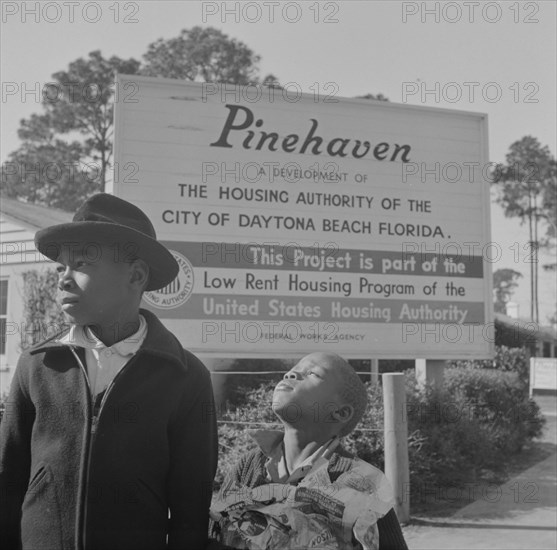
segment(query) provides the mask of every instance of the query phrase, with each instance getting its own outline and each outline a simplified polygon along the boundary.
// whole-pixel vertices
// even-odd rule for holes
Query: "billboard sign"
[[[328,349],[349,357],[435,358],[490,357],[493,349],[489,223],[489,194],[486,115],[357,99],[343,99],[254,86],[244,87],[118,75],[115,111],[115,156],[114,193],[138,205],[150,216],[159,238],[171,249],[180,266],[179,276],[166,288],[144,294],[145,305],[157,313],[190,350],[220,354],[281,356]]]

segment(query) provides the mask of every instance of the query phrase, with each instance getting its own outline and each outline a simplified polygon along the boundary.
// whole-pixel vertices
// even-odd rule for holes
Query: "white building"
[[[53,225],[71,221],[73,214],[56,209],[26,203],[3,197],[0,200],[0,395],[8,392],[18,358],[21,352],[21,343],[25,338],[23,287],[23,273],[33,269],[40,270],[52,268],[52,262],[39,254],[34,245],[34,234],[40,229]]]

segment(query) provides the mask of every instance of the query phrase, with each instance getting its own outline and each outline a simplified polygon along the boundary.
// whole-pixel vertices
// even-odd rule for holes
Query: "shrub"
[[[58,279],[57,273],[52,269],[47,269],[40,271],[34,269],[26,271],[22,275],[23,279],[24,315],[25,330],[21,340],[21,346],[23,350],[60,331],[66,326],[64,315],[56,299]]]
[[[368,382],[366,385],[368,396],[368,406],[360,422],[354,431],[344,438],[343,445],[348,451],[358,456],[364,460],[382,469],[384,468],[384,441],[383,398],[381,386]]]
[[[419,490],[425,486],[440,487],[474,481],[483,470],[502,473],[509,456],[520,451],[527,442],[541,434],[545,420],[535,402],[524,395],[522,385],[516,372],[505,372],[492,369],[483,369],[469,366],[445,369],[445,384],[441,390],[430,388],[420,389],[412,372],[407,374],[407,404],[409,433],[413,434],[419,445],[409,441],[409,453],[411,484],[417,495],[424,494]]]
[[[529,381],[529,364],[528,353],[525,348],[512,348],[504,346],[496,346],[496,355],[493,364],[493,368],[504,371],[515,372],[518,374],[519,378],[524,385],[528,385]]]
[[[518,371],[505,371],[493,369],[478,369],[471,367],[447,369],[445,380],[445,388],[454,399],[467,407],[461,411],[480,423],[483,431],[493,442],[497,451],[493,457],[496,461],[509,453],[517,453],[529,439],[540,436],[545,421],[536,403],[525,394],[523,382]]]
[[[254,448],[256,444],[249,435],[248,430],[264,428],[280,428],[280,424],[271,409],[273,391],[276,381],[263,382],[257,389],[239,386],[235,398],[235,403],[238,395],[244,395],[244,401],[238,405],[229,402],[223,407],[218,410],[219,430],[219,458],[217,471],[215,479],[215,489],[219,489],[227,472],[239,459],[242,455]],[[273,426],[265,425],[261,423],[271,423]]]
[[[468,414],[469,405],[464,396],[451,394],[446,388],[436,389],[429,387],[423,389],[419,387],[413,374],[407,374],[407,399],[408,429],[414,440],[409,446],[410,479],[412,488],[430,486],[436,487],[448,484],[458,484],[475,477],[479,469],[483,467],[488,459],[495,451],[494,445],[483,431],[480,420]],[[415,493],[421,494],[422,490]]]
[[[525,348],[512,348],[504,346],[496,346],[495,350],[496,354],[493,360],[466,360],[449,362],[449,367],[463,367],[500,370],[506,372],[516,372],[523,387],[524,392],[528,394],[529,376],[529,366],[528,353]]]

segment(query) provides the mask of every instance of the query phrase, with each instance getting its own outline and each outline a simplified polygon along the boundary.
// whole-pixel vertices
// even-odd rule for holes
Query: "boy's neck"
[[[334,436],[329,431],[318,434],[310,434],[302,430],[285,426],[284,443],[284,451],[286,463],[289,471],[293,471],[300,464]]]
[[[138,331],[140,326],[139,313],[137,313],[134,318],[119,322],[115,321],[106,326],[96,324],[86,325],[93,333],[106,347],[110,347],[115,344],[130,337]]]

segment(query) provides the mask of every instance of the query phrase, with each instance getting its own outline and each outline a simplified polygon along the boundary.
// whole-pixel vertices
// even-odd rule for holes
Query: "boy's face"
[[[64,312],[72,323],[83,325],[96,325],[100,327],[107,327],[125,317],[136,300],[130,280],[131,274],[130,264],[122,261],[114,262],[114,250],[104,246],[87,247],[83,250],[63,248],[57,262],[57,268],[59,279],[59,301]]]
[[[279,414],[281,410],[288,411],[289,416],[293,416],[296,408],[302,415],[304,411],[313,411],[314,420],[326,421],[317,415],[326,415],[341,405],[341,401],[339,397],[338,392],[342,379],[334,365],[322,353],[313,353],[303,358],[289,371],[285,374],[283,380],[276,385],[273,396],[273,410]]]

